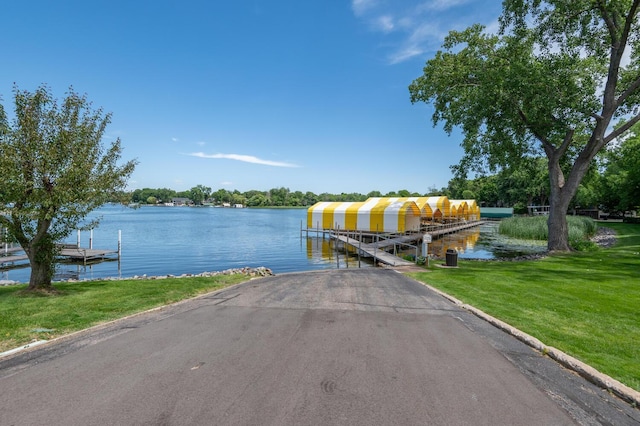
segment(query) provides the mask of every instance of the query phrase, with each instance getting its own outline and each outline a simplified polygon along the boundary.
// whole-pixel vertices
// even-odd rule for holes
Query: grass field
[[[458,269],[441,268],[433,264],[428,272],[417,272],[410,275],[443,291],[537,338],[547,345],[555,347],[575,357],[632,388],[640,391],[640,225],[613,223],[605,224],[618,232],[618,242],[613,248],[557,255],[534,261],[510,262],[491,261],[487,262],[458,260]]]
[[[55,287],[60,293],[56,295],[28,294],[24,292],[26,285],[0,287],[0,352],[21,346],[35,340],[47,340],[92,326],[156,307],[171,303],[247,280],[248,276],[240,274],[208,277],[199,277],[138,280],[107,280],[55,283]]]

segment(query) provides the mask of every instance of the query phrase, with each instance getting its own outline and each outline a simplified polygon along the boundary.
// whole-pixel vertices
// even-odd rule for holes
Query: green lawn
[[[605,224],[618,232],[618,242],[613,248],[559,255],[535,261],[511,262],[487,262],[458,260],[458,269],[442,268],[432,264],[430,271],[408,274],[415,278],[441,290],[537,338],[547,345],[555,347],[575,357],[632,388],[640,391],[640,225],[611,223]]]
[[[107,280],[55,283],[55,288],[61,292],[57,295],[28,294],[24,292],[26,285],[0,287],[0,352],[21,346],[34,340],[47,340],[95,325],[225,287],[249,279],[248,275],[237,274],[208,277],[198,277],[138,280]]]

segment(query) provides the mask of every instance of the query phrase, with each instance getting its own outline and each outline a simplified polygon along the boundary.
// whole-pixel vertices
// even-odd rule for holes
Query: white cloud
[[[422,9],[441,11],[447,10],[470,2],[470,0],[431,0],[433,1],[428,1],[419,6],[419,10]]]
[[[494,3],[489,6],[480,0],[395,0],[391,1],[373,0],[352,0],[352,8],[355,16],[366,24],[372,31],[382,34],[385,38],[382,44],[387,50],[387,59],[390,64],[397,64],[419,56],[423,56],[440,48],[447,33],[453,29],[463,29],[474,23],[483,23],[482,19],[491,16],[492,21],[487,24],[489,31],[495,31],[497,27],[497,22],[496,18],[499,14],[499,10],[495,10],[495,16],[492,11],[498,7]]]
[[[359,16],[363,14],[374,7],[377,2],[376,0],[352,0],[352,8],[356,16]]]
[[[389,55],[389,62],[392,64],[403,62],[417,56],[424,55],[430,49],[437,49],[446,35],[432,23],[423,23],[421,24],[412,26],[409,36],[403,40],[397,49]]]
[[[173,137],[170,139],[174,142],[178,142],[180,140],[177,138]]]
[[[377,18],[374,22],[374,26],[375,26],[377,30],[387,33],[392,32],[395,28],[395,26],[394,21],[392,17],[388,15],[384,15]]]
[[[220,159],[229,159],[248,163],[279,167],[296,168],[300,166],[294,164],[261,159],[257,157],[248,155],[234,154],[224,154],[220,153],[216,154],[206,154],[202,152],[198,152],[189,154],[189,155],[201,158]]]
[[[418,46],[414,44],[415,45],[408,45],[403,48],[405,49],[397,50],[389,55],[388,59],[390,64],[395,64],[403,62],[412,58],[416,56],[422,55],[425,51]]]

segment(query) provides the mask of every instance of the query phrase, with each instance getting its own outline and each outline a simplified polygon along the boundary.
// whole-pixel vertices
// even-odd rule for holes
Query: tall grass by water
[[[548,235],[547,216],[536,216],[532,217],[515,217],[502,220],[499,226],[499,233],[513,238],[535,240],[548,240]],[[594,220],[588,217],[580,216],[567,216],[569,232],[569,240],[572,245],[585,240],[592,236],[596,233],[598,226]]]

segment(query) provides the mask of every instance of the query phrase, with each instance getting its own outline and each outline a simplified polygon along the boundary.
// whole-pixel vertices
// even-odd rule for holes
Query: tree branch
[[[606,8],[603,0],[599,0],[597,3],[597,7],[607,27],[613,45],[615,46],[619,40],[618,41],[617,28],[617,24],[608,12]]]
[[[545,151],[548,155],[555,151],[555,146],[550,142],[541,134],[536,131],[531,124],[523,110],[520,108],[518,108],[518,114],[524,123],[525,125],[542,144]]]
[[[631,29],[640,5],[640,0],[634,0],[625,19],[624,26],[619,34],[615,32],[616,27],[610,25],[616,25],[612,22],[609,22],[611,19],[607,12],[602,0],[598,0],[598,5],[602,17],[607,25],[612,41],[608,74],[604,92],[603,105],[603,116],[611,116],[618,105],[619,100],[614,98],[618,81],[619,69],[623,54],[626,47]]]
[[[616,129],[604,138],[605,145],[628,130],[634,125],[640,121],[640,114],[636,115],[629,120],[624,123],[623,125]]]
[[[625,45],[629,35],[636,15],[640,6],[640,0],[634,0],[628,14],[627,14],[621,40]]]
[[[625,91],[617,98],[616,103],[616,107],[618,107],[623,104],[626,99],[634,92],[639,89],[640,89],[640,76],[638,76],[635,81],[633,81]]]
[[[573,129],[569,129],[566,134],[562,143],[558,150],[560,156],[563,156],[573,141],[574,133],[575,135],[575,130]]]

